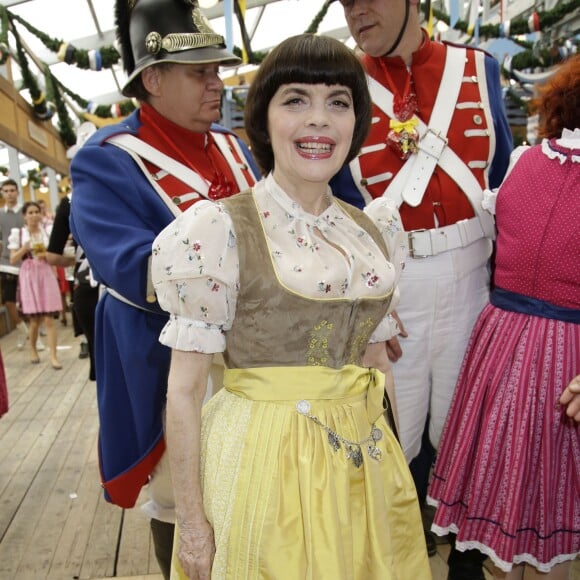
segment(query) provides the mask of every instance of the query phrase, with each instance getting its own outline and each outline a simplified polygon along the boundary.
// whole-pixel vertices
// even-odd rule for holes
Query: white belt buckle
[[[438,131],[437,132],[430,128],[429,127],[419,142],[419,149],[428,155],[438,160],[448,143],[448,139]]]
[[[413,258],[424,258],[428,257],[433,254],[416,254],[415,252],[413,240],[415,234],[426,232],[430,230],[424,229],[420,229],[414,230],[408,233],[409,247],[409,255]],[[431,237],[429,234],[429,238],[431,247],[431,251],[433,250],[432,245]]]

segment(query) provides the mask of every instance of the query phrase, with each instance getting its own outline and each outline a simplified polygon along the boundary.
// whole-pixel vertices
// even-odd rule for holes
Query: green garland
[[[16,49],[20,66],[24,86],[29,90],[33,106],[34,111],[37,117],[44,120],[49,119],[52,115],[47,107],[46,96],[39,87],[35,77],[31,72],[26,54],[22,46],[20,37],[12,27],[16,44]]]
[[[308,33],[316,34],[320,25],[327,13],[329,6],[329,1],[325,1],[321,9],[315,16],[309,27],[307,28],[305,32]]]
[[[8,31],[9,24],[8,23],[8,14],[6,9],[0,4],[0,65],[4,65],[9,56]]]
[[[76,136],[73,123],[61,93],[61,84],[52,74],[48,65],[45,65],[45,74],[47,90],[47,96],[55,105],[58,118],[58,131],[65,146],[70,147],[76,143]]]
[[[570,0],[570,1],[560,5],[549,11],[538,12],[540,27],[540,31],[552,26],[561,20],[565,16],[579,7],[580,7],[580,0]],[[530,32],[527,18],[518,18],[510,21],[510,36],[526,34]],[[487,24],[480,26],[479,31],[480,37],[489,38],[496,38],[500,37],[500,24]],[[441,11],[434,8],[432,13],[437,19],[442,21],[449,25],[449,15]],[[458,21],[453,28],[468,34],[469,24],[464,21]]]
[[[560,62],[562,58],[559,53],[555,54],[550,48],[541,48],[530,43],[513,38],[512,36],[526,34],[530,32],[527,18],[519,18],[510,21],[510,39],[525,50],[514,55],[511,60],[510,70],[505,69],[502,65],[502,75],[506,78],[510,78],[513,70],[521,70],[538,67],[548,68]],[[580,0],[572,0],[556,7],[550,11],[539,12],[540,31],[549,28],[561,20],[569,13],[580,7]],[[500,24],[488,24],[479,27],[479,36],[485,38],[500,38]],[[449,15],[434,8],[433,12],[435,17],[449,25]],[[453,28],[468,34],[469,24],[464,21],[458,21]]]
[[[89,51],[76,48],[61,40],[52,38],[34,27],[17,15],[11,13],[11,18],[24,26],[28,31],[34,35],[51,51],[58,54],[66,47],[72,47],[67,62],[70,64],[74,64],[82,69],[91,69],[89,55]],[[109,69],[120,61],[120,56],[117,50],[113,46],[105,47],[99,49],[101,56],[101,68]]]

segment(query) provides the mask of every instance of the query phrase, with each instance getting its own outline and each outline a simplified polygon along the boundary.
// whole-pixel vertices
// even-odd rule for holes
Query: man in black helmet
[[[99,454],[102,482],[107,500],[125,508],[134,507],[142,487],[147,483],[150,499],[143,508],[150,517],[157,557],[165,577],[169,574],[174,515],[171,483],[164,454],[163,415],[171,350],[157,342],[168,316],[159,306],[150,283],[149,265],[154,237],[179,213],[200,199],[218,199],[250,187],[259,173],[245,145],[233,133],[212,124],[219,119],[223,84],[218,75],[220,66],[237,64],[240,60],[226,50],[222,36],[215,34],[193,0],[118,0],[116,6],[117,34],[128,79],[122,94],[138,99],[140,108],[121,123],[101,129],[77,152],[70,167],[75,188],[70,217],[72,235],[84,249],[95,278],[105,289],[97,307],[95,319],[95,360],[100,423]]]
[[[381,195],[390,198],[399,209],[408,236],[409,254],[401,280],[398,314],[402,322],[400,336],[389,341],[389,354],[393,364],[402,448],[411,468],[421,503],[426,501],[429,472],[455,388],[460,366],[475,319],[489,297],[489,261],[495,229],[492,217],[481,206],[483,188],[499,186],[507,167],[512,144],[501,95],[498,62],[480,50],[431,41],[420,23],[419,0],[341,0],[350,31],[363,54],[361,58],[368,75],[374,106],[372,128],[359,156],[335,178],[332,187],[336,195],[360,208]],[[475,580],[484,579],[480,552],[452,550],[449,560],[449,580]],[[426,531],[427,548],[431,556],[437,552],[434,537]],[[470,542],[457,538],[457,548],[466,550]]]

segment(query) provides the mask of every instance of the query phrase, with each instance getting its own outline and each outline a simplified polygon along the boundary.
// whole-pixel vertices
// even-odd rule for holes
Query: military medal
[[[386,140],[388,146],[398,154],[402,160],[406,160],[411,155],[417,152],[418,148],[419,134],[417,130],[418,120],[416,113],[418,107],[416,95],[411,86],[411,74],[409,71],[404,90],[402,95],[392,89],[393,95],[393,114],[394,118],[390,119],[389,130]],[[394,85],[388,72],[385,62],[381,58],[379,61],[389,85]]]
[[[387,136],[387,143],[392,149],[398,153],[402,160],[406,160],[411,155],[417,152],[418,148],[417,144],[419,139],[419,135],[416,127],[418,124],[418,119],[414,117],[409,120],[402,122],[395,119],[390,119],[389,126],[390,130]]]

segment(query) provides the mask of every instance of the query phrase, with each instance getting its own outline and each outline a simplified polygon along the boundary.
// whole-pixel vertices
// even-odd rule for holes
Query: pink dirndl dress
[[[560,150],[555,142],[546,141],[524,153],[500,189],[497,201],[498,236],[495,279],[496,287],[473,329],[440,445],[427,501],[437,507],[432,530],[441,535],[451,532],[457,533],[456,545],[459,550],[476,549],[489,556],[497,567],[507,572],[516,564],[526,563],[545,573],[558,563],[574,559],[580,551],[580,425],[567,417],[558,400],[571,379],[580,373],[580,221],[580,164],[572,161],[570,151]],[[573,151],[579,162],[580,150]]]
[[[57,315],[62,309],[62,301],[57,277],[54,268],[47,263],[44,258],[35,258],[31,255],[22,260],[18,277],[18,294],[19,310],[24,316],[41,315]],[[16,232],[10,235],[9,249],[17,249],[29,236],[25,227],[20,234],[20,240],[16,240]],[[44,251],[48,244],[48,235],[43,230],[42,234]]]

